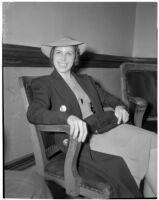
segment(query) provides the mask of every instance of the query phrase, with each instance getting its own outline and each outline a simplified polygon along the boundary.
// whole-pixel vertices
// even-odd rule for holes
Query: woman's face
[[[56,69],[59,73],[65,73],[70,72],[71,69],[74,63],[75,55],[75,48],[72,46],[68,46],[64,47],[57,47],[54,49],[53,62],[54,65]]]

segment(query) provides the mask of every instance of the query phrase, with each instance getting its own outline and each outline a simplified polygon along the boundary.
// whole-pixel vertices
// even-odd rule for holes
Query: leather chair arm
[[[135,104],[140,107],[147,107],[147,101],[144,99],[140,97],[130,97],[129,95],[129,101]]]
[[[81,179],[78,173],[77,168],[77,161],[79,153],[81,147],[81,143],[80,143],[70,135],[70,129],[69,125],[37,125],[37,127],[39,131],[48,132],[64,132],[70,136],[70,139],[68,149],[66,155],[64,168],[64,172],[65,188],[67,193],[73,196],[78,196],[80,192],[80,185]]]
[[[142,127],[142,123],[144,114],[146,110],[148,104],[146,100],[140,97],[133,97],[129,96],[128,98],[131,104],[132,103],[136,105],[135,107],[134,118],[134,124],[139,127]]]

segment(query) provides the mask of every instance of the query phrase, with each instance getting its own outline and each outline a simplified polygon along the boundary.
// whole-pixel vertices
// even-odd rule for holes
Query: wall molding
[[[42,54],[40,48],[38,47],[24,46],[20,45],[8,44],[3,44],[2,47],[2,63],[3,67],[50,67],[49,64],[48,58]],[[81,57],[80,66],[82,68],[119,68],[122,63],[125,62],[130,62],[147,63],[156,64],[157,62],[157,58],[146,58],[128,57],[111,55],[97,54],[96,54],[92,52],[87,52]]]
[[[28,168],[34,165],[35,165],[35,160],[34,155],[35,154],[32,153],[28,154],[22,157],[15,159],[12,161],[10,161],[4,164],[4,169],[7,170],[23,170]]]

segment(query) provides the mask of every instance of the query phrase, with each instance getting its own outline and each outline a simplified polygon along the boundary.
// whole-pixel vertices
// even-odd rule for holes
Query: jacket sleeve
[[[43,125],[50,124],[65,124],[67,123],[67,119],[69,115],[67,112],[63,112],[50,110],[51,104],[51,92],[49,84],[47,81],[42,80],[38,79],[34,79],[36,80],[33,80],[31,86],[32,94],[32,99],[27,112],[27,117],[29,122],[35,124],[45,124]]]
[[[122,101],[116,97],[105,90],[96,82],[90,77],[90,78],[92,82],[92,83],[96,89],[98,94],[103,107],[110,107],[115,108],[117,106],[124,106],[126,109],[126,107]]]

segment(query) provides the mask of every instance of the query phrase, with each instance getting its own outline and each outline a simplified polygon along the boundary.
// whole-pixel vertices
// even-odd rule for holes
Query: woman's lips
[[[58,64],[62,67],[66,67],[68,65],[65,63],[60,63]]]

